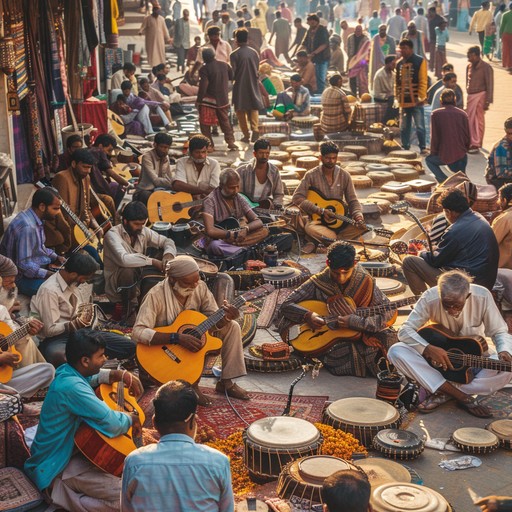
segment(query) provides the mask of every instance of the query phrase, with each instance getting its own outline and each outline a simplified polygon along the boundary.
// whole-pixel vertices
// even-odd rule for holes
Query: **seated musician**
[[[173,240],[163,236],[147,227],[148,213],[147,208],[140,202],[134,201],[126,205],[122,213],[122,223],[109,230],[105,237],[104,262],[105,293],[110,301],[117,303],[121,302],[123,310],[127,310],[130,302],[136,298],[139,291],[139,284],[144,270],[153,269],[153,273],[163,273],[167,262],[176,256],[176,248]],[[164,253],[159,257],[151,257],[147,254],[150,249]],[[119,288],[123,288],[120,293]]]
[[[121,509],[125,512],[139,512],[172,510],[176,511],[209,510],[226,512],[234,510],[234,501],[229,460],[225,455],[214,449],[194,441],[197,429],[197,397],[191,385],[184,381],[170,381],[159,388],[153,402],[155,411],[153,422],[160,435],[160,441],[156,444],[141,448],[129,454],[125,461],[122,480]],[[207,486],[197,485],[198,482],[208,482]]]
[[[67,363],[60,367],[43,403],[37,432],[31,448],[31,456],[25,463],[25,472],[40,490],[45,492],[55,508],[71,511],[112,512],[120,510],[121,479],[102,471],[90,462],[75,448],[74,437],[80,425],[84,422],[108,438],[112,438],[125,434],[132,426],[136,435],[142,432],[138,415],[113,410],[103,401],[97,397],[93,389],[99,385],[123,381],[133,395],[138,398],[143,392],[139,379],[126,371],[101,369],[106,360],[104,334],[86,329],[80,329],[70,335],[66,350]]]
[[[220,175],[219,186],[208,195],[203,204],[203,217],[206,234],[209,240],[206,249],[207,253],[213,256],[222,257],[231,256],[241,251],[241,247],[247,247],[257,244],[266,238],[269,232],[247,202],[239,193],[241,180],[237,172],[232,169],[224,169]],[[221,222],[231,218],[238,220],[246,219],[247,224],[235,230],[225,229],[219,226]]]
[[[153,287],[146,296],[139,310],[132,334],[133,341],[149,345],[178,344],[193,352],[201,348],[203,342],[189,334],[165,333],[157,332],[154,328],[171,325],[181,312],[188,310],[194,310],[209,316],[219,309],[205,282],[200,280],[198,265],[192,257],[180,255],[168,263],[167,279]],[[230,397],[246,400],[251,399],[246,391],[232,380],[246,374],[240,326],[235,320],[240,315],[236,308],[224,301],[225,317],[215,326],[214,335],[222,340],[222,375],[215,388],[218,393],[227,393]],[[210,404],[208,398],[201,393],[197,383],[193,383],[199,398],[199,404],[205,406]]]
[[[91,213],[91,170],[94,164],[94,158],[88,149],[78,149],[73,152],[71,167],[57,174],[53,179],[52,184],[58,192],[60,197],[70,208],[75,215],[89,231],[94,233],[99,242],[103,236],[103,230]],[[61,231],[63,238],[71,237],[73,241],[71,245],[72,249],[78,246],[74,234],[75,222],[66,211],[64,225],[57,225],[56,220],[50,220],[45,223],[45,231],[49,237],[48,231]],[[96,261],[100,261],[97,249],[91,244],[93,240],[89,240],[90,243],[83,247]],[[90,233],[82,234],[87,237]]]
[[[491,291],[496,279],[499,256],[498,242],[489,224],[480,214],[473,211],[470,207],[467,198],[463,192],[457,189],[448,189],[440,196],[445,216],[450,225],[441,238],[436,250],[432,253],[428,251],[421,251],[418,256],[408,256],[404,258],[403,265],[404,274],[413,293],[418,295],[424,292],[428,286],[435,286],[438,277],[444,269],[463,269],[475,278],[475,283],[484,286]]]
[[[486,336],[491,338],[496,348],[488,351],[491,357],[510,363],[512,359],[512,338],[491,294],[486,288],[472,283],[472,278],[462,270],[452,270],[439,276],[438,285],[426,291],[415,305],[414,309],[398,332],[400,342],[391,347],[388,356],[397,369],[407,377],[414,380],[431,395],[417,409],[427,414],[449,400],[455,399],[460,407],[475,416],[485,418],[491,417],[489,407],[479,403],[474,395],[485,395],[494,393],[508,384],[512,377],[512,373],[485,369],[470,369],[472,380],[464,384],[454,384],[446,379],[440,371],[453,370],[453,364],[444,348],[428,342],[418,331],[426,322],[439,324],[459,337]]]
[[[276,166],[269,162],[271,147],[270,142],[264,138],[260,138],[255,142],[253,154],[254,159],[249,162],[238,167],[236,170],[240,176],[240,192],[246,196],[252,201],[258,203],[266,201],[269,207],[281,209],[283,205],[284,193],[283,185],[279,171]]]
[[[208,138],[202,135],[195,135],[189,139],[189,156],[182,157],[176,161],[176,171],[173,183],[173,190],[180,192],[186,192],[203,199],[218,186],[219,182],[220,167],[218,162],[207,155],[210,142]]]
[[[60,256],[53,250],[46,247],[45,243],[46,239],[44,231],[45,221],[54,219],[60,213],[61,201],[55,190],[50,187],[46,187],[36,191],[32,197],[31,207],[19,213],[11,222],[7,228],[0,244],[0,253],[13,260],[19,270],[16,280],[16,285],[21,293],[28,296],[34,295],[43,282],[53,274],[47,268],[52,263],[61,264],[65,261],[64,257]]]
[[[309,219],[305,227],[306,234],[317,242],[322,243],[332,241],[338,238],[351,239],[358,236],[364,231],[363,227],[349,225],[340,230],[335,231],[326,226],[324,221],[329,222],[335,220],[330,210],[316,205],[308,199],[308,192],[312,187],[317,191],[327,200],[337,200],[341,202],[343,198],[348,204],[348,214],[358,223],[363,223],[364,219],[361,206],[359,202],[349,173],[337,165],[337,160],[339,149],[334,142],[329,141],[320,144],[321,160],[321,165],[308,171],[295,191],[292,200],[293,204],[299,206],[305,213],[309,215]],[[321,216],[321,220],[312,220],[313,213]]]
[[[141,161],[141,171],[140,176],[133,199],[137,201],[140,201],[146,205],[150,196],[157,188],[168,190],[172,190],[173,172],[168,154],[172,143],[172,137],[165,133],[159,133],[155,135],[153,149],[145,153]]]
[[[58,166],[55,172],[59,172],[68,169],[71,165],[71,158],[74,151],[83,147],[83,141],[81,135],[75,134],[67,137],[66,142],[66,148],[64,152],[58,156]]]
[[[274,117],[287,121],[295,117],[306,116],[310,115],[310,91],[302,84],[303,80],[299,74],[294,74],[290,79],[290,87],[284,91],[277,94],[273,111],[272,112]]]
[[[321,272],[311,277],[288,297],[281,307],[279,314],[282,319],[279,325],[279,330],[283,339],[287,342],[287,331],[292,325],[306,323],[315,331],[325,325],[325,321],[320,315],[301,306],[300,301],[315,300],[329,304],[330,309],[338,316],[338,328],[346,328],[361,332],[361,339],[356,341],[345,341],[341,338],[331,349],[321,356],[327,369],[335,375],[353,375],[361,377],[366,376],[368,372],[373,375],[378,373],[377,361],[397,339],[394,332],[386,328],[386,324],[393,315],[392,311],[366,317],[356,316],[353,306],[343,299],[347,297],[358,307],[370,307],[388,303],[388,299],[378,288],[369,274],[355,262],[356,251],[352,245],[343,241],[338,241],[329,246],[327,253],[327,267]]]
[[[83,297],[85,290],[78,290],[78,286],[91,280],[98,268],[97,264],[88,254],[78,252],[71,255],[62,269],[45,281],[31,301],[31,310],[34,316],[40,319],[44,325],[40,337],[44,338],[39,347],[46,360],[56,367],[66,362],[65,355],[66,346],[70,333],[90,325],[92,319],[90,314],[79,314],[79,305],[91,303],[92,300],[85,301]],[[103,336],[107,345],[106,353],[109,358],[126,359],[132,358],[135,353],[135,346],[127,337],[111,332],[104,332]]]

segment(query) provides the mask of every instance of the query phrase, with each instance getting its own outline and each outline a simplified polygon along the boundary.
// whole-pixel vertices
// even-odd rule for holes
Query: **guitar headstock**
[[[400,201],[395,203],[391,205],[391,212],[395,214],[400,214],[400,213],[404,214],[407,213],[410,207],[411,206],[409,202],[404,200],[405,201]]]
[[[255,299],[263,297],[271,293],[275,290],[274,286],[270,284],[265,284],[253,290],[248,291],[242,294],[243,298],[247,301],[255,300]]]

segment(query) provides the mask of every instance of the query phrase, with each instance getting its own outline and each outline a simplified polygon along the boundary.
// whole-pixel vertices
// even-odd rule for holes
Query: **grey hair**
[[[231,179],[236,179],[237,182],[240,181],[240,177],[236,170],[235,170],[231,168],[227,168],[223,170],[222,170],[220,174],[219,181],[220,186],[222,187],[226,185]]]
[[[438,279],[438,288],[441,296],[449,296],[466,297],[469,293],[470,289],[470,285],[473,281],[473,278],[463,270],[451,270],[440,275]]]

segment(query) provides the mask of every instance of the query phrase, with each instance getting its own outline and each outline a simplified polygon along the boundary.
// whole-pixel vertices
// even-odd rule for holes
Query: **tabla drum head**
[[[487,453],[495,450],[499,445],[499,438],[492,432],[485,429],[474,427],[464,427],[456,430],[452,435],[452,439],[457,447],[466,452],[475,453]]]
[[[490,431],[496,435],[500,441],[501,445],[507,448],[512,448],[512,419],[499,419],[501,420],[496,420],[490,423],[485,428]]]
[[[373,440],[373,447],[389,458],[397,460],[411,460],[416,458],[424,451],[424,442],[415,433],[403,430],[393,428],[379,431],[375,436]]]
[[[318,440],[320,436],[318,429],[311,423],[303,419],[290,417],[268,417],[256,421],[247,428],[247,438],[261,446],[267,447],[299,449],[301,447],[306,446]]]
[[[376,285],[386,296],[390,296],[397,295],[405,291],[406,287],[405,284],[397,280],[389,278],[382,278],[378,277],[376,280]]]
[[[164,232],[166,233],[170,230],[172,226],[171,223],[158,221],[154,223],[153,222],[152,229],[155,231],[160,233]]]
[[[275,267],[265,268],[261,269],[261,273],[265,279],[270,280],[284,279],[288,279],[294,277],[300,273],[300,271],[291,267],[286,267]]]
[[[450,510],[449,505],[445,498],[435,491],[426,487],[410,483],[387,483],[378,487],[373,490],[370,502],[374,512],[446,512]]]
[[[377,426],[391,423],[399,419],[399,413],[394,407],[387,403],[373,398],[353,397],[338,400],[329,405],[327,409],[328,413],[334,418],[353,425],[360,425]]]
[[[204,273],[206,277],[214,277],[218,272],[218,268],[213,262],[203,259],[195,257],[192,258],[195,260],[199,267],[200,272]]]
[[[321,486],[326,478],[338,471],[352,469],[353,467],[350,463],[340,458],[324,455],[323,455],[302,458],[297,461],[298,473],[302,479],[308,483]]]
[[[368,458],[355,461],[354,464],[361,468],[367,476],[372,489],[376,488],[383,484],[394,482],[400,482],[407,483],[411,482],[411,474],[405,467],[398,463],[384,458]]]

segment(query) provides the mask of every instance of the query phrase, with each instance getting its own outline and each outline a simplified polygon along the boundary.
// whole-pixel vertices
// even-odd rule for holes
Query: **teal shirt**
[[[126,414],[112,410],[96,396],[93,387],[107,380],[101,378],[109,374],[105,369],[93,377],[85,378],[70,365],[64,364],[57,369],[55,379],[50,386],[41,411],[40,420],[35,438],[31,448],[31,457],[26,461],[24,469],[27,474],[41,491],[49,487],[54,478],[62,472],[70,461],[74,448],[74,436],[82,421],[86,423],[106,436],[112,438],[126,433],[131,425],[131,418]]]

